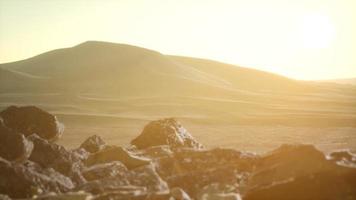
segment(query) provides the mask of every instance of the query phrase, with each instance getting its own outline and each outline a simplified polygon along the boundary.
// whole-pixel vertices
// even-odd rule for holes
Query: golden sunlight
[[[312,14],[308,14],[304,15],[300,23],[300,37],[301,43],[304,47],[309,48],[326,48],[330,47],[335,37],[336,32],[335,27],[328,16],[326,15],[318,14],[314,13]]]

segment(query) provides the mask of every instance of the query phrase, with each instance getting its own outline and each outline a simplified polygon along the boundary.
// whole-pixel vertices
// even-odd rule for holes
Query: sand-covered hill
[[[289,136],[289,126],[296,132],[300,132],[297,128],[311,127],[322,128],[347,127],[343,134],[349,135],[356,126],[356,86],[300,81],[266,72],[204,59],[165,55],[149,49],[123,44],[89,41],[70,48],[58,49],[24,60],[0,65],[0,108],[12,105],[35,105],[54,113],[67,124],[69,132],[73,131],[72,138],[64,138],[67,144],[79,140],[75,137],[84,133],[86,129],[93,131],[94,122],[101,125],[105,137],[117,140],[117,133],[121,138],[130,138],[133,130],[137,130],[150,120],[174,116],[184,122],[199,135],[208,134],[223,134],[232,135],[243,128],[280,126],[278,134],[286,131]],[[338,135],[339,129],[330,136]],[[264,128],[257,133],[265,133]],[[350,146],[346,140],[346,146]]]

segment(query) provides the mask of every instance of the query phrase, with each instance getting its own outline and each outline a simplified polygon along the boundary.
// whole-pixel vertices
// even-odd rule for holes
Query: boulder
[[[94,165],[83,170],[82,173],[84,177],[87,181],[91,181],[101,179],[117,177],[124,177],[128,172],[127,168],[120,162],[119,161],[115,161],[113,162]]]
[[[180,188],[172,188],[170,191],[170,195],[176,200],[191,200],[191,199],[187,193],[185,193],[185,191]]]
[[[159,159],[164,157],[168,157],[172,156],[173,152],[168,145],[158,145],[160,146],[147,147],[149,148],[139,150],[137,151],[132,151],[138,155],[145,157],[147,157],[151,159]]]
[[[269,199],[280,200],[288,198],[292,200],[303,199],[355,199],[356,195],[356,169],[338,165],[334,162],[327,160],[324,154],[311,145],[284,145],[276,150],[262,157],[251,176],[249,177],[243,199],[250,200],[256,200]]]
[[[81,171],[83,165],[80,159],[74,154],[64,148],[64,147],[54,143],[51,143],[45,140],[34,134],[27,138],[34,143],[34,147],[33,151],[29,159],[34,162],[38,163],[41,166],[45,168],[52,168],[61,173],[71,178],[76,184],[80,184],[86,181],[82,176]]]
[[[11,200],[11,198],[7,195],[0,194],[0,200]]]
[[[168,192],[168,186],[166,182],[158,175],[153,164],[149,164],[135,169],[130,171],[130,173],[128,177],[130,184],[137,186],[141,186],[147,188],[147,191],[151,193],[156,192]]]
[[[41,200],[90,200],[94,198],[94,196],[88,193],[82,192],[67,192],[69,193],[61,194],[51,193],[43,195],[38,196],[34,199]]]
[[[203,148],[202,144],[196,141],[184,127],[178,122],[174,118],[169,118],[151,122],[145,126],[141,134],[133,140],[132,139],[131,144],[136,146],[139,149],[143,149],[154,146],[163,145],[168,145],[173,148],[187,147],[190,148],[199,149]]]
[[[144,193],[148,190],[144,187],[138,186],[134,186],[130,184],[126,177],[112,177],[110,178],[100,179],[93,181],[88,182],[76,187],[75,191],[83,191],[88,192],[92,194],[97,195],[108,193],[117,192],[121,194],[126,193]]]
[[[95,153],[105,148],[106,147],[106,143],[104,142],[102,138],[96,135],[93,135],[85,140],[80,146],[80,148],[82,148],[86,150],[86,151],[91,153]]]
[[[341,151],[336,151],[331,153],[328,155],[328,159],[334,161],[336,164],[344,166],[356,168],[356,155],[352,153],[348,150],[339,150]]]
[[[109,163],[115,161],[119,161],[123,163],[128,169],[132,169],[138,167],[149,164],[150,160],[149,159],[137,156],[123,148],[118,146],[110,146],[96,153],[90,155],[88,158],[84,163],[88,166],[96,165],[94,164]]]
[[[23,164],[19,164],[11,163],[1,158],[0,159],[0,193],[5,194],[13,198],[24,198],[43,193],[53,192],[57,193],[66,192],[73,189],[74,185],[70,179],[50,168],[43,168],[37,164],[33,162],[29,161]]]
[[[24,135],[16,133],[15,131],[8,128],[4,125],[2,120],[0,117],[0,157],[1,157],[7,160],[15,162],[22,162],[26,161],[29,157],[33,149],[33,143],[28,140],[24,137]]]
[[[0,113],[0,117],[2,117],[5,125],[9,128],[26,136],[28,136],[34,133],[47,140],[53,141],[59,138],[63,134],[64,126],[60,123],[59,123],[55,116],[34,106],[25,106],[23,107],[11,106],[1,112]]]
[[[180,149],[171,156],[162,158],[156,161],[156,168],[161,177],[167,182],[170,188],[175,187],[179,187],[189,194],[190,197],[197,199],[203,188],[212,184],[217,184],[222,185],[221,189],[227,186],[241,185],[247,178],[253,169],[259,157],[253,154],[238,151],[230,149],[224,149],[216,148],[218,149],[206,150]],[[236,192],[238,188],[234,187],[234,192]],[[225,191],[216,191],[218,192],[222,193]]]

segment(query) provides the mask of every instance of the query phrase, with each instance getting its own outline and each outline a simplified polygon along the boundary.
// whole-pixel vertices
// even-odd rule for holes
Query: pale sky
[[[356,77],[356,0],[350,0],[209,0],[86,0],[0,0],[0,63],[10,62],[28,58],[53,49],[73,46],[88,40],[95,40],[130,44],[156,50],[164,54],[180,55],[207,58],[229,63],[268,71],[299,79],[328,79],[352,77]]]

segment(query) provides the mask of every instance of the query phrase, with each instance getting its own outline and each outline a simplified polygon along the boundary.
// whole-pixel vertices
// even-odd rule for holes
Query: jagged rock
[[[199,192],[196,199],[201,200],[241,200],[241,196],[240,195],[237,191],[236,189],[236,185],[226,185],[214,183],[203,187],[202,188]]]
[[[102,140],[102,138],[96,135],[93,135],[85,140],[80,146],[80,148],[82,148],[86,150],[86,151],[91,153],[95,153],[105,148],[106,147],[106,143]]]
[[[145,191],[136,190],[128,191],[119,191],[121,190],[118,191],[110,192],[99,195],[94,199],[97,200],[143,200],[173,200],[175,199],[171,199],[169,193],[148,193]]]
[[[216,193],[210,194],[206,193],[208,194],[203,194],[201,198],[198,199],[201,200],[241,200],[241,198],[239,194],[235,193],[223,194],[225,193]]]
[[[79,160],[84,161],[88,159],[90,155],[90,153],[86,151],[86,150],[82,148],[78,148],[78,149],[69,150],[70,153]]]
[[[185,193],[185,191],[180,188],[172,188],[170,191],[170,195],[176,200],[191,200],[191,199],[187,193]]]
[[[24,135],[16,133],[16,132],[6,127],[3,123],[2,119],[0,117],[0,157],[2,157],[6,159],[7,160],[17,162],[22,162],[26,161],[29,157],[33,149],[33,143],[28,140],[24,137]]]
[[[88,192],[92,194],[97,195],[114,192],[115,193],[146,193],[147,189],[144,187],[138,186],[134,186],[130,184],[126,177],[120,178],[122,177],[115,177],[113,178],[107,178],[93,181],[85,183],[76,188],[77,191],[83,191]]]
[[[105,196],[115,196],[115,198],[118,198],[124,194],[134,192],[142,194],[142,195],[147,193],[168,192],[168,188],[167,183],[163,181],[157,173],[152,165],[147,165],[128,171],[121,171],[114,175],[88,182],[84,184],[77,188],[77,190],[83,190],[94,194],[111,193]],[[113,163],[111,163],[104,165],[106,166]]]
[[[138,167],[149,164],[150,160],[146,158],[139,157],[131,153],[125,149],[121,147],[117,146],[110,146],[96,153],[90,155],[88,159],[84,162],[87,166],[91,166],[95,164],[106,163],[112,162],[115,161],[119,161],[123,163],[128,169],[132,169]]]
[[[119,161],[115,161],[113,162],[94,165],[83,170],[82,173],[83,175],[87,181],[91,181],[101,179],[120,176],[118,177],[124,177],[128,172],[127,168],[120,162]]]
[[[46,169],[33,162],[29,161],[23,164],[13,164],[1,158],[0,159],[0,193],[8,195],[13,198],[19,198],[32,197],[33,195],[50,192],[54,192],[59,193],[68,191],[74,187],[72,181],[68,178],[57,172],[51,168]]]
[[[244,199],[249,200],[271,199],[278,200],[286,199],[287,195],[290,200],[305,199],[356,199],[356,169],[347,167],[340,166],[331,161],[327,160],[322,152],[318,151],[313,145],[283,145],[278,149],[263,157],[258,164],[255,171],[249,179],[247,184],[246,191],[244,195]]]
[[[199,149],[203,148],[202,144],[196,141],[184,127],[178,122],[174,119],[170,118],[169,119],[165,119],[151,122],[145,126],[143,131],[138,137],[131,141],[131,144],[136,146],[137,148],[142,149],[154,146],[163,145],[168,145],[173,148],[186,147],[192,148]]]
[[[1,112],[0,111],[0,115],[3,119],[5,125],[9,128],[26,136],[28,136],[34,133],[47,140],[53,141],[60,137],[63,133],[64,127],[61,123],[59,123],[55,116],[52,115],[47,112],[40,109],[34,106],[27,106],[21,107],[11,106]]]
[[[213,183],[218,183],[222,185],[233,185],[240,184],[247,179],[248,174],[253,170],[254,166],[258,159],[257,155],[239,152],[235,150],[227,149],[199,150],[201,151],[189,149],[182,149],[177,151],[170,157],[166,157],[158,160],[156,168],[163,179],[167,181],[169,187],[180,187],[189,194],[192,198],[196,198],[202,188]]]
[[[350,151],[346,150],[340,150],[342,151],[337,151],[333,152],[328,155],[328,159],[334,161],[336,164],[344,166],[356,168],[356,155],[352,154]]]
[[[48,168],[52,168],[61,173],[69,177],[77,184],[80,184],[86,181],[81,174],[82,163],[78,157],[65,149],[64,147],[57,144],[48,142],[48,141],[41,138],[34,134],[27,138],[34,143],[34,148],[32,153],[29,159],[37,163],[43,167]]]
[[[146,187],[148,192],[167,192],[168,190],[168,186],[166,182],[161,179],[161,178],[156,171],[152,163],[151,165],[146,165],[135,169],[131,171],[130,172],[128,179],[132,185]]]
[[[91,195],[91,194],[83,192],[67,192],[69,193],[62,194],[50,193],[45,195],[41,195],[37,197],[36,198],[36,199],[41,200],[91,200],[95,197]]]
[[[155,146],[144,149],[143,150],[139,150],[135,152],[136,154],[141,156],[150,158],[151,159],[159,159],[159,158],[172,156],[173,152],[168,145],[161,145],[159,146]]]
[[[7,195],[0,194],[0,200],[11,200],[11,198]]]

